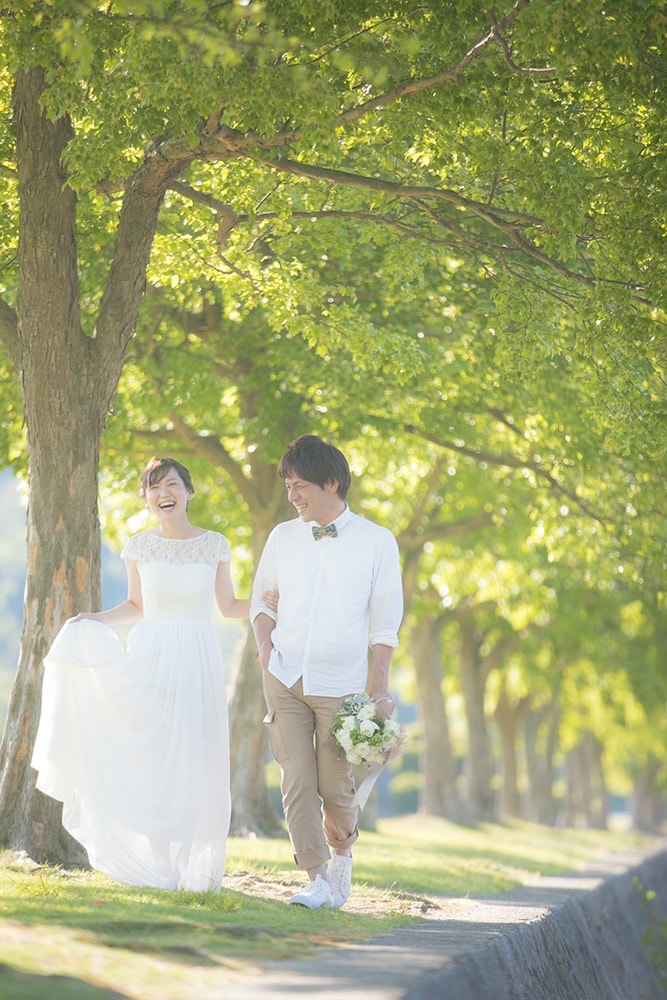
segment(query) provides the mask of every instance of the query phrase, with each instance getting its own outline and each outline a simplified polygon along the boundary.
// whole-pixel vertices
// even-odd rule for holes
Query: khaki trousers
[[[268,711],[264,721],[267,726],[273,755],[281,770],[281,790],[285,817],[296,864],[300,869],[311,869],[326,863],[330,856],[329,847],[347,851],[358,838],[358,807],[352,769],[343,752],[333,741],[330,730],[337,712],[344,698],[305,696],[301,679],[291,688],[286,687],[265,668],[263,674],[264,693]]]

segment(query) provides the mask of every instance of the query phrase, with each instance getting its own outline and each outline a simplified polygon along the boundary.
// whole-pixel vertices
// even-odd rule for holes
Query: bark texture
[[[67,116],[52,122],[41,111],[40,98],[44,88],[44,70],[38,67],[18,73],[14,93],[20,209],[19,280],[16,325],[14,331],[6,314],[0,327],[3,344],[20,371],[29,453],[27,536],[27,578],[19,663],[0,752],[0,845],[29,853],[35,860],[68,863],[85,861],[84,850],[62,831],[60,805],[36,792],[30,761],[39,717],[43,658],[62,622],[75,612],[100,607],[100,532],[97,505],[97,484],[100,438],[136,318],[161,200],[170,174],[182,167],[159,158],[146,158],[126,193],[107,289],[100,308],[97,336],[86,337],[81,325],[78,275],[76,197],[69,185],[62,158],[73,131]]]

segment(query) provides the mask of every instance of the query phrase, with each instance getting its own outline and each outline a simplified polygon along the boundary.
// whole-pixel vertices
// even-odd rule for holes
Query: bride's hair
[[[188,469],[175,459],[168,457],[153,457],[147,464],[141,475],[140,488],[140,496],[144,498],[149,487],[153,486],[162,480],[168,473],[171,468],[179,475],[187,490],[194,494],[194,488],[191,475]]]

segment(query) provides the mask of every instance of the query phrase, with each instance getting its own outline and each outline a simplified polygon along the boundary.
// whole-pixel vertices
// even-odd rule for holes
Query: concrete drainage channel
[[[321,1000],[553,1000],[667,1000],[667,842],[649,851],[639,851],[605,857],[584,870],[555,877],[542,877],[501,896],[438,899],[440,906],[414,925],[358,945],[322,949],[310,960],[267,963],[250,976],[240,975],[227,985],[225,996],[240,1000],[275,1000],[299,997]]]
[[[509,929],[484,946],[461,957],[450,969],[427,976],[402,994],[408,1000],[433,1000],[438,997],[454,1000],[665,1000],[667,996],[667,852],[662,852],[625,872],[606,879],[595,888],[570,896],[542,917],[525,925]]]

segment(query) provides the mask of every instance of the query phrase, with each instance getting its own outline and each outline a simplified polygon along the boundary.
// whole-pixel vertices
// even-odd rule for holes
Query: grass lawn
[[[631,834],[582,830],[554,830],[522,823],[463,828],[431,816],[403,816],[380,821],[376,832],[363,831],[356,850],[352,898],[344,909],[311,911],[285,904],[290,895],[306,881],[294,868],[287,839],[229,839],[225,886],[220,894],[170,892],[122,886],[95,872],[37,866],[26,857],[0,853],[0,1000],[51,1000],[62,997],[90,1000],[122,996],[138,1000],[188,1000],[216,989],[233,995],[233,982],[241,975],[260,971],[262,962],[309,955],[317,948],[368,938],[413,921],[440,902],[437,897],[502,892],[538,874],[553,874],[579,867],[597,855],[650,844],[650,839]]]

